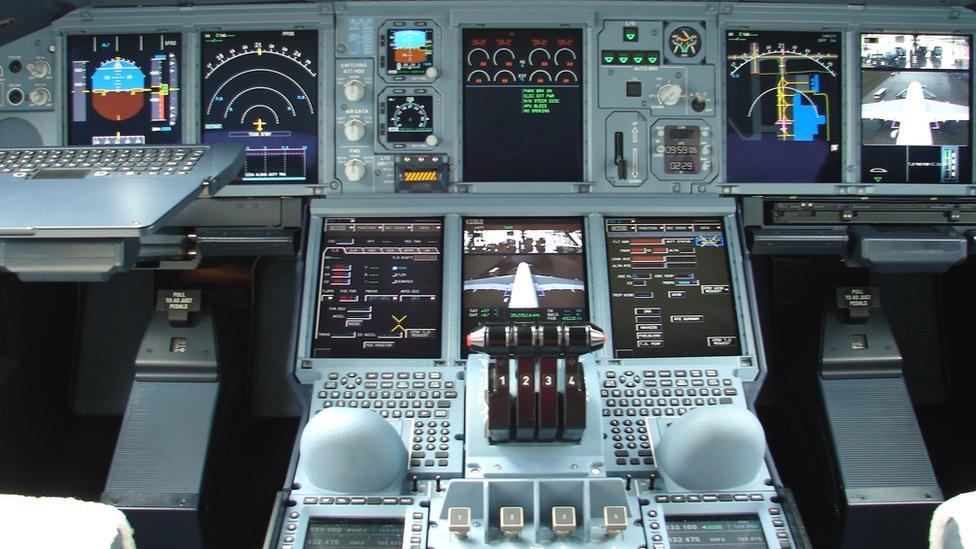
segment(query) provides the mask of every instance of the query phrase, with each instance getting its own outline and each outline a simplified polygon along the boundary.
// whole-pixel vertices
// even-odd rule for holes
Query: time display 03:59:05
[[[666,145],[665,148],[664,153],[668,155],[696,155],[700,152],[697,146],[679,145]]]

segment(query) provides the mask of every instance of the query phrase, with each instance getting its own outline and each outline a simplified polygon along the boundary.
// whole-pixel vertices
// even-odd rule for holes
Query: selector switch
[[[707,105],[708,96],[707,92],[698,92],[693,95],[691,105],[692,109],[696,112],[700,112],[704,111]]]
[[[683,92],[682,87],[676,84],[668,83],[660,87],[658,90],[657,97],[662,106],[674,106],[680,101]]]
[[[448,527],[449,531],[455,534],[459,538],[466,538],[471,528],[471,509],[468,507],[452,507],[448,509]]]
[[[516,506],[509,507],[500,507],[500,530],[506,537],[511,538],[518,537],[521,533],[524,527],[524,508]]]
[[[366,165],[364,161],[355,158],[347,161],[344,165],[343,169],[346,180],[350,182],[358,182],[364,178],[366,171]]]
[[[358,119],[354,119],[347,121],[344,125],[344,134],[347,140],[352,142],[356,142],[360,140],[365,136],[366,130],[366,126],[364,122]]]
[[[353,102],[359,101],[365,96],[366,88],[366,84],[359,80],[349,80],[344,86],[343,90],[344,96],[348,101]]]

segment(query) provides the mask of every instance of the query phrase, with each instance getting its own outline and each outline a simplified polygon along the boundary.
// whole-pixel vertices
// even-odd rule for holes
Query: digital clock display
[[[665,136],[664,153],[665,174],[697,174],[700,170],[700,149],[701,145],[700,128],[696,126],[673,125],[665,127],[664,132]]]

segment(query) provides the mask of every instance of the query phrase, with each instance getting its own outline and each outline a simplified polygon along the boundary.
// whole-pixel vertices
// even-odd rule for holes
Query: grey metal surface
[[[8,174],[0,175],[0,238],[15,237],[71,238],[92,237],[132,237],[146,234],[196,197],[207,183],[218,189],[235,176],[243,163],[243,150],[231,144],[219,144],[209,148],[190,173],[163,178],[137,177],[114,177],[46,180],[15,178]]]

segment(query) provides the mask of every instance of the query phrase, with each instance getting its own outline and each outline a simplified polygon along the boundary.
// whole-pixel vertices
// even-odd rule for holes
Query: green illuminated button
[[[613,64],[615,57],[614,52],[602,51],[602,60],[603,64]]]
[[[638,27],[623,27],[623,40],[626,42],[634,42],[638,40]]]
[[[630,55],[626,55],[618,54],[617,59],[620,64],[622,64],[626,65],[630,59]]]
[[[633,58],[634,64],[642,64],[643,60],[644,60],[644,56],[640,55],[634,55]]]
[[[653,65],[658,64],[660,58],[660,54],[656,50],[651,52],[646,52],[645,54],[646,60],[646,64]]]
[[[873,178],[876,183],[880,183],[882,181],[883,177],[884,176],[873,176]]]

